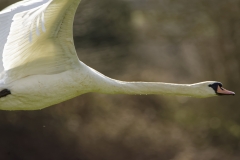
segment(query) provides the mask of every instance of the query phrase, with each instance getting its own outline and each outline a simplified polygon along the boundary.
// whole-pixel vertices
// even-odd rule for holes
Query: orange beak
[[[217,92],[218,94],[223,95],[235,95],[235,93],[231,91],[225,89],[219,86],[218,85]]]

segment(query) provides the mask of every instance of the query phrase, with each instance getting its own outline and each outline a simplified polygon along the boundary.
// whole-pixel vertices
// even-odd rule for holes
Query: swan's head
[[[191,85],[194,89],[196,91],[194,91],[197,95],[197,97],[204,97],[202,98],[207,97],[219,96],[228,95],[235,95],[235,93],[226,89],[224,89],[222,83],[220,82],[211,81],[208,81],[204,82],[198,83]]]

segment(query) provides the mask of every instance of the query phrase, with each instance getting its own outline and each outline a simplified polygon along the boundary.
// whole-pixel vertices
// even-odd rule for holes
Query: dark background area
[[[72,160],[204,160],[240,160],[240,101],[238,97],[240,83],[240,0],[112,0],[82,0],[76,15],[74,26],[74,35],[75,43],[80,60],[95,69],[112,78],[128,81],[158,81],[178,83],[193,83],[202,81],[213,80],[221,81],[225,87],[238,93],[235,97],[218,97],[205,99],[171,96],[139,96],[87,94],[43,110],[30,112],[22,111],[12,112],[0,111],[0,159],[41,160],[45,159]],[[15,0],[0,0],[0,10],[17,1]]]

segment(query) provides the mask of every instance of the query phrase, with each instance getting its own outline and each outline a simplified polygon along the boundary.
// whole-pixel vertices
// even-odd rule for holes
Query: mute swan
[[[89,67],[79,60],[77,56],[73,41],[73,36],[72,29],[75,12],[81,0],[25,0],[14,4],[6,8],[0,12],[0,52],[3,64],[0,65],[1,74],[0,75],[0,110],[35,110],[44,108],[64,101],[85,93],[92,92],[97,92],[109,94],[158,94],[179,95],[197,97],[201,98],[210,97],[218,95],[234,95],[235,93],[222,88],[221,82],[209,81],[192,84],[180,84],[145,82],[125,82],[109,78]]]

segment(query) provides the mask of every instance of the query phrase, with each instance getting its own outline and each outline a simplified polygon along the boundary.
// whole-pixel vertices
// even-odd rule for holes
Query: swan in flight
[[[35,110],[42,109],[67,100],[82,94],[90,92],[95,92],[109,94],[156,94],[179,95],[203,98],[221,95],[232,95],[236,94],[223,88],[221,82],[209,81],[192,84],[179,84],[155,82],[126,82],[112,79],[100,73],[86,65],[78,59],[73,40],[73,21],[76,10],[81,0],[23,0],[8,7],[0,12],[0,55],[2,55],[2,60],[0,64],[0,110]]]

